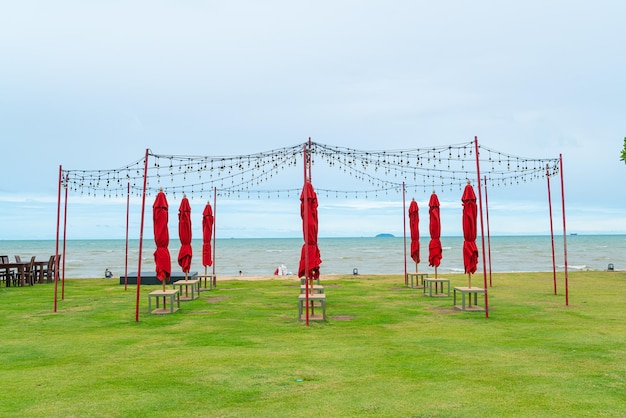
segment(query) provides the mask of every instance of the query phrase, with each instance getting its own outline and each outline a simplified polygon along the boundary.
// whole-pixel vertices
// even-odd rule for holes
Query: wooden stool
[[[162,314],[173,313],[180,308],[180,302],[179,291],[174,289],[169,290],[156,290],[149,293],[148,300],[148,309],[151,314]],[[156,298],[156,309],[152,310],[151,303],[152,298]],[[159,308],[159,298],[163,296],[163,308]],[[168,297],[170,300],[170,306],[168,311],[167,306],[166,301]],[[175,307],[174,301],[177,300],[177,306]]]
[[[199,289],[201,290],[199,291],[208,290],[212,290],[215,286],[216,288],[216,275],[208,274],[198,274],[197,277],[201,282],[203,278],[204,280],[204,287]],[[207,280],[209,285],[207,288]]]
[[[428,273],[420,273],[414,272],[416,273],[407,273],[407,283],[409,279],[410,281],[410,287],[413,288],[417,287],[418,288],[422,288],[424,285],[424,278],[428,277]],[[415,280],[415,287],[414,284],[414,278]]]
[[[308,286],[309,290],[309,294],[323,294],[324,292],[324,286],[320,285],[310,285]],[[300,288],[300,293],[305,295],[307,286],[305,285],[301,285]]]
[[[478,311],[483,312],[485,311],[484,307],[478,306],[477,299],[478,294],[485,294],[485,289],[476,287],[454,287],[454,308],[464,311]],[[461,300],[462,304],[460,306],[456,304],[457,296],[457,292],[461,293]],[[466,293],[468,296],[468,303],[466,307]],[[473,306],[472,304],[472,295],[474,296]]]
[[[424,289],[423,291],[425,295],[428,287],[430,297],[436,296],[437,297],[450,297],[450,279],[436,278],[438,279],[432,278],[424,278]],[[443,286],[445,284],[447,284],[447,293],[444,293]],[[438,285],[441,284],[441,293],[438,292]],[[435,294],[433,294],[433,287],[433,283],[435,286]]]
[[[311,309],[309,316],[309,320],[324,320],[326,317],[326,299],[325,294],[309,294],[308,296],[309,306]],[[300,294],[298,300],[298,320],[306,320],[306,315],[305,311],[306,307],[307,293],[303,294]],[[322,308],[322,315],[316,314],[314,313],[315,307]]]
[[[180,300],[186,301],[193,300],[199,297],[199,293],[200,291],[199,286],[200,280],[196,279],[194,280],[179,280],[173,283],[172,283],[174,290],[178,286],[181,296],[184,286],[185,291],[184,296],[180,297]],[[191,288],[191,296],[189,296],[189,288]]]

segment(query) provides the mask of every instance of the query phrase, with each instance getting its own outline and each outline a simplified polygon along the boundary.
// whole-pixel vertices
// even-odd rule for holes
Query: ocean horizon
[[[355,270],[360,274],[403,274],[405,270],[405,237],[341,237],[318,239],[322,262],[321,274],[352,274]],[[278,266],[285,265],[290,273],[296,274],[303,242],[302,238],[218,238],[214,249],[215,273],[219,276],[238,276],[240,271],[243,276],[258,276],[271,275]],[[126,270],[130,273],[136,272],[139,265],[139,239],[128,239],[128,258],[126,258],[126,239],[67,240],[65,244],[65,278],[89,278],[104,277],[105,268],[111,270],[115,277],[123,276]],[[484,258],[481,237],[476,240],[479,251],[479,272],[485,264],[488,272],[552,272],[552,241],[549,235],[485,236]],[[611,263],[615,270],[626,270],[626,235],[590,235],[572,234],[565,237],[567,244],[568,270],[606,270]],[[33,255],[42,260],[47,260],[55,251],[56,240],[2,240],[0,244],[0,255],[7,255],[13,260],[16,254],[27,260]],[[444,235],[441,239],[443,250],[443,257],[438,273],[463,273],[462,245],[464,237]],[[154,271],[153,254],[155,247],[152,237],[144,237],[142,253],[142,273]],[[434,268],[428,266],[428,236],[420,240],[420,262],[417,267],[419,271],[434,273]],[[554,239],[554,254],[558,272],[564,270],[564,237],[556,235]],[[192,271],[205,272],[201,262],[202,241],[194,238],[193,243]],[[180,245],[177,237],[171,238],[169,247],[173,272],[181,271],[176,259]],[[410,247],[410,238],[406,238],[406,268],[409,272],[417,270],[415,264],[408,254]],[[59,252],[63,253],[63,242],[59,241]],[[208,267],[210,273],[214,267]]]

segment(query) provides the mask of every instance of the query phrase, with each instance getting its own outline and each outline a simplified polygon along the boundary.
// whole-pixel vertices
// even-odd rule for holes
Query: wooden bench
[[[428,288],[428,293],[430,297],[450,297],[450,280],[442,278],[424,278],[424,289],[423,291],[425,295]],[[445,294],[443,286],[445,283],[447,286],[447,291]],[[438,285],[441,284],[441,292],[439,292]],[[433,295],[433,284],[435,287],[435,292]]]
[[[413,288],[422,288],[424,285],[424,278],[428,278],[428,273],[421,273],[416,272],[412,273],[407,273],[407,283],[410,279],[410,287]],[[414,284],[414,279],[415,281],[415,287]]]
[[[204,278],[204,287],[200,287],[200,291],[208,290],[212,290],[216,285],[216,275],[210,274],[198,274],[197,277],[200,281],[201,283]],[[207,281],[208,283],[208,288],[207,285]]]
[[[197,279],[193,280],[179,280],[171,284],[174,289],[179,288],[180,295],[180,300],[186,301],[193,300],[199,298],[200,288],[200,280]],[[191,295],[189,295],[189,289],[191,289]],[[184,297],[183,294],[183,286],[184,288]]]
[[[319,293],[317,294],[308,294],[309,308],[309,320],[324,320],[326,317],[326,295]],[[299,295],[298,301],[298,320],[306,320],[306,314],[305,310],[306,308],[307,294],[305,293]],[[315,307],[322,309],[322,314],[315,314]]]
[[[478,311],[483,312],[485,311],[484,307],[478,305],[477,298],[479,294],[485,294],[485,289],[477,287],[454,287],[454,297],[453,301],[455,309],[458,309],[464,311]],[[457,292],[461,293],[461,305],[457,305]],[[468,303],[466,306],[466,294],[468,297],[467,299]],[[474,299],[473,304],[472,303],[472,294]]]
[[[166,290],[161,290],[150,291],[148,298],[148,309],[151,314],[164,314],[173,313],[180,308],[180,298],[179,291],[174,289]],[[156,309],[152,310],[152,298],[156,298]],[[159,308],[159,299],[161,296],[163,299],[163,308]],[[168,297],[170,301],[170,306],[167,310],[167,301]],[[175,299],[177,303],[175,307]]]

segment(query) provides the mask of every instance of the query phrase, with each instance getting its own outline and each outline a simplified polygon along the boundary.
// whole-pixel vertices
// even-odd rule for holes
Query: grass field
[[[149,416],[282,417],[316,416],[331,417],[373,416],[378,417],[626,417],[626,272],[570,272],[569,306],[565,306],[562,273],[554,296],[551,273],[494,274],[489,294],[489,319],[483,313],[455,311],[450,298],[425,298],[421,290],[406,288],[402,276],[342,276],[322,279],[327,297],[327,322],[312,322],[309,327],[296,320],[299,282],[291,281],[218,281],[218,289],[202,292],[200,299],[182,303],[181,310],[171,315],[150,315],[147,311],[147,293],[159,287],[142,286],[140,321],[135,323],[135,286],[125,287],[106,279],[66,280],[64,299],[53,314],[53,284],[22,288],[0,288],[0,383],[0,416],[84,417]],[[453,286],[467,286],[467,276],[451,275]],[[475,275],[474,285],[483,280]]]

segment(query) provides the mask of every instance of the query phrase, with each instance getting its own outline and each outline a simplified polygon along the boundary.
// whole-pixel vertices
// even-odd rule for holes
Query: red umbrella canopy
[[[420,248],[419,235],[419,210],[417,202],[413,199],[410,204],[408,211],[409,219],[411,241],[410,252],[411,257],[415,263],[420,263],[420,256],[419,252]]]
[[[191,208],[188,199],[184,196],[180,205],[178,214],[179,220],[178,226],[181,245],[178,256],[178,263],[181,267],[183,272],[188,273],[191,267],[192,253],[191,241],[192,239]]]
[[[478,260],[478,250],[476,245],[477,229],[477,222],[476,224],[477,214],[476,198],[473,187],[467,183],[462,197],[463,207],[463,214],[462,218],[464,239],[463,250],[463,254],[465,273],[475,273],[476,271]]]
[[[157,278],[162,281],[169,280],[171,273],[171,260],[168,248],[169,242],[168,219],[168,205],[166,197],[161,190],[157,195],[153,207],[153,222],[154,236],[156,247],[154,254]]]
[[[213,230],[214,218],[212,208],[208,202],[203,211],[202,224],[203,237],[202,258],[202,264],[205,266],[212,266],[213,262],[212,257],[212,251],[211,242]]]
[[[429,227],[431,239],[429,243],[429,265],[435,267],[439,267],[442,257],[442,247],[440,239],[441,230],[440,217],[440,204],[437,196],[434,192],[429,199]]]
[[[298,277],[311,277],[317,279],[320,274],[319,267],[322,262],[317,241],[318,237],[318,203],[316,194],[311,183],[307,181],[304,186],[300,197],[301,203],[301,216],[303,220],[303,233],[305,242],[302,248],[298,271]]]

